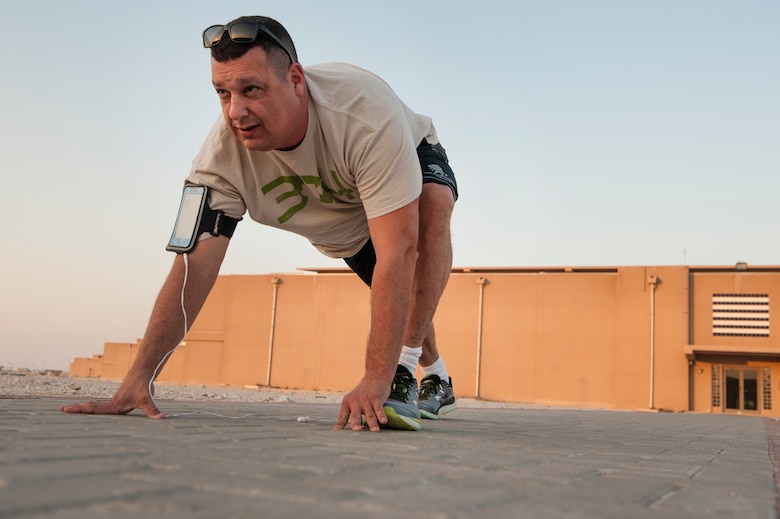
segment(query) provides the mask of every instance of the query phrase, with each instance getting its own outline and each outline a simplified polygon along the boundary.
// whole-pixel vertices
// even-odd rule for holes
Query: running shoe
[[[437,375],[433,374],[427,376],[421,381],[419,395],[419,410],[422,418],[430,419],[434,420],[445,414],[452,412],[458,407],[454,395],[451,377],[446,383]]]
[[[391,393],[383,407],[388,420],[388,424],[380,424],[380,427],[390,429],[411,430],[416,431],[421,429],[421,417],[417,402],[418,390],[417,383],[414,377],[407,368],[399,365],[391,387]]]

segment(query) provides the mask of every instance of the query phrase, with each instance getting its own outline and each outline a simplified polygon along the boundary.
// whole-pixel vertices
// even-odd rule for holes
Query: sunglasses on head
[[[288,56],[293,64],[297,62],[290,51],[283,42],[264,25],[258,22],[245,21],[241,22],[236,22],[226,25],[214,25],[209,27],[203,31],[203,44],[205,48],[210,48],[219,44],[226,32],[232,41],[236,43],[250,43],[255,41],[261,32],[271,38]]]

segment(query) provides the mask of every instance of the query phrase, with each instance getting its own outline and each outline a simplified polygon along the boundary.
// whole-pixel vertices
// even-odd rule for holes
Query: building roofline
[[[667,268],[683,268],[692,273],[701,272],[780,272],[780,265],[750,265],[742,263],[734,265],[636,265],[610,266],[476,266],[454,267],[450,270],[452,274],[464,273],[469,274],[539,273],[617,273],[620,269],[631,268],[644,268],[648,269]],[[324,274],[343,274],[353,272],[347,267],[303,267],[295,270],[309,273]]]

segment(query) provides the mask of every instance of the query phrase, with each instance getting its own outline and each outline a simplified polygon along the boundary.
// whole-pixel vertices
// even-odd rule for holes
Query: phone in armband
[[[207,187],[198,185],[188,184],[184,187],[183,194],[174,229],[168,244],[166,250],[178,253],[186,253],[192,250],[196,245],[198,238],[197,234],[200,226],[207,200],[208,192]]]

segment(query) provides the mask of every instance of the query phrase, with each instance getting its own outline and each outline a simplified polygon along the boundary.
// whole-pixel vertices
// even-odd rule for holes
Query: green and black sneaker
[[[409,430],[416,431],[421,429],[421,416],[418,407],[418,389],[416,380],[406,367],[399,365],[392,383],[391,393],[383,407],[388,420],[388,424],[380,424],[381,428],[392,429]]]
[[[453,411],[458,407],[454,395],[451,377],[448,381],[444,381],[436,374],[427,376],[421,381],[419,395],[419,410],[423,418],[430,419],[437,419],[443,415]]]

